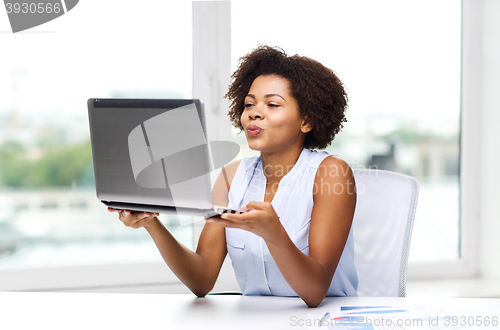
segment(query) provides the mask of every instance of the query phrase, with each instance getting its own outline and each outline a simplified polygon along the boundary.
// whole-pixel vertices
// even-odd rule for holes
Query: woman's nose
[[[253,106],[248,113],[249,118],[252,119],[262,119],[263,117],[263,113],[258,105],[254,106]]]

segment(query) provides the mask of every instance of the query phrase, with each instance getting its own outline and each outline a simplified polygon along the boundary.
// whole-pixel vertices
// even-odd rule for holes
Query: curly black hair
[[[291,94],[298,103],[301,116],[313,127],[311,131],[307,133],[303,146],[308,149],[323,149],[330,145],[336,135],[343,127],[343,123],[347,121],[345,117],[345,111],[347,107],[348,98],[343,84],[332,70],[324,66],[320,63],[308,57],[296,55],[289,56],[281,48],[266,46],[260,46],[239,59],[238,69],[231,75],[232,81],[224,98],[228,98],[231,102],[228,114],[232,123],[237,128],[244,130],[240,120],[244,109],[244,101],[253,82],[259,76],[274,75],[284,78],[289,82]]]

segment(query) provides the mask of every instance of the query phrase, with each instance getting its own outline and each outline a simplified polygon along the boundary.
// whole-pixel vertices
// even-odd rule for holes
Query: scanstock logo
[[[74,8],[78,4],[79,0],[46,0],[40,1],[18,0],[4,0],[5,6],[13,33],[29,29],[40,25],[57,18],[65,14]]]
[[[193,186],[201,189],[199,185],[205,182],[202,177],[223,166],[236,157],[240,149],[237,143],[229,141],[213,141],[207,142],[195,103],[177,108],[166,111],[147,120],[133,129],[128,136],[128,143],[130,159],[135,182],[140,186],[146,188],[169,188],[174,199],[183,199]]]

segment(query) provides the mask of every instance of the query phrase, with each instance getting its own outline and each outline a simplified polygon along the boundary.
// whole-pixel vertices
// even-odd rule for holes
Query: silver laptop
[[[89,119],[97,197],[108,207],[136,211],[171,213],[210,217],[229,212],[236,213],[240,211],[212,205],[210,173],[215,169],[220,168],[234,158],[239,153],[239,147],[236,143],[228,141],[207,141],[203,104],[200,100],[168,99],[97,99],[93,98],[88,100]]]

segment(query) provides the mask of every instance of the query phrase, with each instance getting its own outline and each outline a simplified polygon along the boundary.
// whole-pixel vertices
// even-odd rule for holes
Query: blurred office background
[[[494,170],[495,161],[499,158],[493,126],[498,115],[492,109],[499,103],[491,94],[500,78],[497,39],[500,34],[500,26],[493,17],[500,12],[500,4],[495,1],[421,0],[329,1],[288,2],[284,1],[165,2],[149,0],[138,5],[114,1],[86,1],[58,20],[22,33],[1,35],[3,52],[0,67],[0,276],[0,289],[121,292],[186,292],[169,271],[145,230],[128,229],[96,199],[86,104],[88,98],[101,97],[166,98],[200,98],[205,99],[209,139],[230,139],[241,144],[240,157],[255,155],[246,145],[244,135],[231,128],[226,117],[227,103],[222,97],[239,58],[260,44],[282,47],[287,53],[305,55],[317,60],[336,72],[349,92],[348,122],[327,151],[343,158],[354,168],[378,168],[412,175],[420,182],[421,188],[410,252],[409,279],[413,279],[416,293],[432,286],[422,284],[456,283],[439,292],[444,295],[467,296],[500,296],[499,247],[491,235],[499,235],[494,188],[499,179]],[[161,215],[161,219],[183,244],[194,250],[202,223],[201,218],[188,226],[182,217]],[[225,265],[217,289],[237,289],[229,267]],[[8,30],[8,23],[3,21],[3,30]]]

